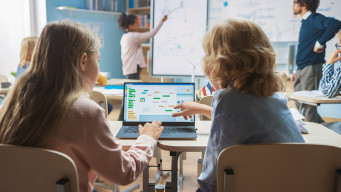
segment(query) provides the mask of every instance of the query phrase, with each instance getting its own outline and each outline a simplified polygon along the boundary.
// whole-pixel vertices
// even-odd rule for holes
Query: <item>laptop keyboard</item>
[[[193,126],[186,126],[182,127],[176,126],[165,126],[163,132],[164,133],[195,133],[196,131],[197,130],[193,129]],[[125,128],[123,132],[124,133],[138,133],[139,131],[137,126],[130,126]]]

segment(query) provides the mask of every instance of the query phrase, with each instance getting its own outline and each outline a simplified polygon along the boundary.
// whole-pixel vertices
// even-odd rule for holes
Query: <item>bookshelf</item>
[[[150,13],[150,7],[149,6],[145,7],[131,8],[127,7],[127,12],[131,14],[138,14],[136,15],[140,14],[144,14],[149,15]],[[128,3],[128,0],[127,1]],[[129,4],[128,5],[129,7]]]
[[[150,1],[148,0],[126,0],[126,9],[128,13],[129,14],[133,14],[137,16],[139,20],[140,24],[140,32],[145,32],[150,30],[150,5]]]

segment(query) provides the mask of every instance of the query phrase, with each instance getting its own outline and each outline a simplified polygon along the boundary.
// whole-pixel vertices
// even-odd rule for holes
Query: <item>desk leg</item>
[[[155,190],[155,184],[153,183],[149,183],[149,166],[147,166],[143,172],[143,192],[154,192]]]
[[[303,113],[303,103],[301,102],[299,102],[299,111],[302,115]]]
[[[172,160],[171,177],[171,183],[167,182],[166,185],[166,192],[177,192],[178,186],[177,187],[178,181],[177,183],[178,177],[178,159],[181,153],[182,152],[170,152],[170,156],[172,156]],[[181,190],[181,188],[178,189]]]
[[[156,158],[156,165],[159,165],[158,169],[157,167],[157,172],[155,177],[153,181],[150,183],[154,183],[155,185],[159,182],[160,178],[160,176],[162,177],[166,177],[170,175],[170,172],[168,171],[160,171],[162,170],[162,166],[161,151],[159,147],[157,147],[154,153],[154,155]]]
[[[184,177],[183,174],[183,160],[186,158],[184,157],[186,153],[182,153],[180,156],[180,166],[179,175],[178,190],[179,192],[181,191]]]
[[[148,166],[144,169],[143,174],[143,190],[144,192],[148,192],[149,178],[149,166]]]

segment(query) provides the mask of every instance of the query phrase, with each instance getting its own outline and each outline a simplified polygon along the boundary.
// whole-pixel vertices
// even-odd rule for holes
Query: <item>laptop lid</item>
[[[123,110],[124,114],[123,125],[127,126],[128,125],[135,126],[140,124],[142,125],[147,122],[158,121],[162,121],[162,126],[194,126],[195,120],[194,115],[192,119],[185,120],[183,116],[177,117],[172,117],[172,113],[180,111],[180,109],[174,109],[174,105],[175,106],[185,101],[194,101],[194,93],[195,95],[194,83],[161,83],[155,82],[151,83],[139,82],[127,82],[124,84],[123,105]]]

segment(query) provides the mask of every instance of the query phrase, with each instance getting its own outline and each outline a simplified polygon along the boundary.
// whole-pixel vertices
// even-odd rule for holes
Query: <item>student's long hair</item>
[[[207,32],[203,40],[203,45],[205,53],[203,60],[205,73],[207,77],[215,81],[223,88],[230,86],[243,93],[247,93],[251,92],[259,96],[270,96],[278,91],[283,90],[283,84],[280,78],[274,73],[276,56],[275,52],[270,43],[267,37],[260,27],[248,20],[241,18],[235,18],[224,21],[224,22],[213,27]]]
[[[96,35],[84,26],[67,20],[48,23],[43,30],[36,46],[31,65],[27,73],[23,74],[18,80],[4,102],[3,106],[0,110],[0,143],[29,146],[40,146],[49,135],[59,126],[70,107],[79,96],[84,93],[83,83],[83,78],[79,69],[80,58],[83,53],[92,54],[98,49],[100,44]]]
[[[136,19],[137,19],[137,16],[131,14],[127,15],[126,13],[122,12],[118,20],[119,25],[120,29],[124,31],[128,31],[128,29],[129,25],[130,25],[134,24]]]
[[[20,59],[20,67],[23,68],[27,65],[30,60],[31,62],[31,60],[35,46],[38,40],[38,37],[36,36],[30,36],[23,39],[21,44]]]

